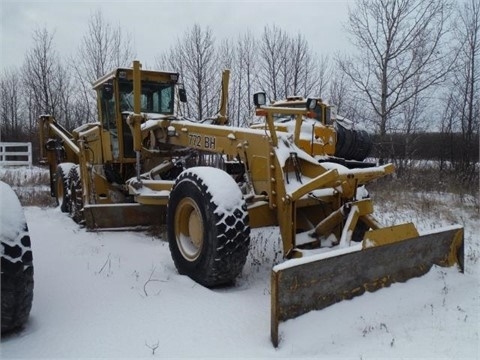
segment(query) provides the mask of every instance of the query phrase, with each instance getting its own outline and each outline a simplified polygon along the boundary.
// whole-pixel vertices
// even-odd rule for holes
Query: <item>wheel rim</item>
[[[204,226],[200,210],[194,200],[190,198],[184,198],[179,203],[175,212],[175,234],[178,247],[184,258],[189,261],[195,261],[199,256],[203,247],[203,242]]]

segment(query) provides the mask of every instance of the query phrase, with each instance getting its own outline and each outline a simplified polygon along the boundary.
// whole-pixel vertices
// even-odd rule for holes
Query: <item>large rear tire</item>
[[[55,194],[57,205],[59,205],[62,212],[69,213],[69,173],[71,169],[74,165],[73,163],[60,163],[57,167],[55,177]]]
[[[180,274],[186,275],[202,285],[209,287],[232,283],[242,270],[248,254],[250,235],[249,218],[245,202],[236,182],[226,172],[213,168],[200,167],[186,170],[179,176],[170,195],[167,212],[167,224],[169,245],[173,260]]]

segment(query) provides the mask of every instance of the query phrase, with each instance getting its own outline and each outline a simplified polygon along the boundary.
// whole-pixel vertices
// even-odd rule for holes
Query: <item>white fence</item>
[[[32,166],[32,145],[30,142],[26,143],[14,142],[0,142],[0,165],[25,165]]]

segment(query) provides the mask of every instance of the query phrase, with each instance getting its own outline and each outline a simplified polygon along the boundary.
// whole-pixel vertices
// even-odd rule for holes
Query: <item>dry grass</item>
[[[50,196],[50,179],[48,169],[37,167],[0,167],[0,180],[10,185],[17,195],[20,201],[23,206],[36,206],[45,207],[56,206],[55,200]]]
[[[419,173],[409,180],[393,177],[382,179],[366,186],[374,202],[376,216],[381,218],[381,222],[386,226],[412,221],[420,231],[434,230],[447,225],[457,224],[464,227],[465,245],[465,258],[467,269],[474,266],[480,261],[478,230],[478,220],[480,216],[480,204],[478,184],[463,186],[452,177],[439,179],[437,174],[434,178],[427,172]]]
[[[20,167],[11,166],[7,167],[0,167],[0,180],[12,186],[20,187],[32,187],[42,185],[48,186],[50,182],[48,169],[43,167]]]
[[[474,210],[478,214],[480,210],[480,204],[478,183],[463,183],[457,180],[454,175],[440,175],[438,171],[428,170],[419,170],[412,173],[407,177],[400,177],[392,176],[377,180],[367,186],[370,193],[374,195],[375,201],[388,202],[394,202],[400,206],[412,208],[412,204],[418,205],[418,209],[425,211],[429,211],[439,206],[443,203],[447,202],[448,206],[452,208],[466,207]]]

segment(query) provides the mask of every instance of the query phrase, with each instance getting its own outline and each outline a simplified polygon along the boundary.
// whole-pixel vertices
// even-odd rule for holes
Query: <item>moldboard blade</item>
[[[425,235],[378,246],[363,248],[361,244],[327,253],[287,261],[274,267],[272,271],[271,308],[271,337],[274,347],[278,346],[278,330],[279,322],[294,318],[312,310],[320,310],[337,302],[360,295],[367,291],[374,291],[395,282],[404,282],[411,278],[421,276],[428,272],[433,265],[452,266],[456,263],[463,267],[463,228],[456,226]]]

